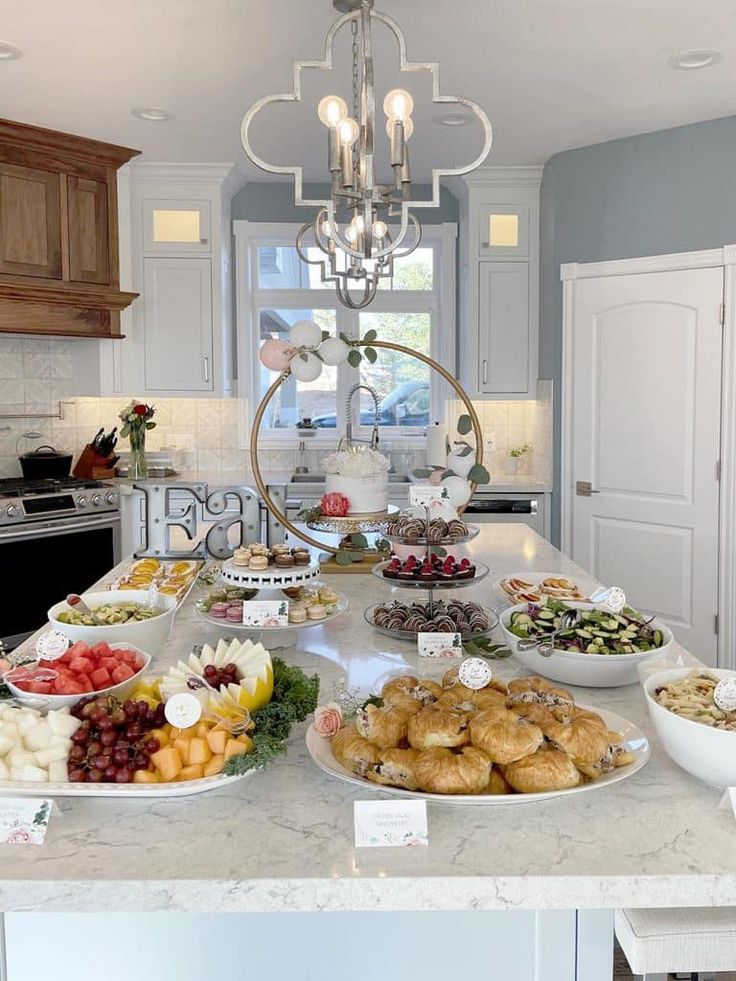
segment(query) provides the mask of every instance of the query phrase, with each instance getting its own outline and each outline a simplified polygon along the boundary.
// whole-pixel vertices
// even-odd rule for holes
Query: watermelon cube
[[[84,641],[78,641],[71,645],[66,654],[70,660],[77,656],[85,656],[89,654],[90,650],[89,646]]]
[[[108,671],[103,667],[101,667],[91,673],[89,677],[92,684],[96,690],[100,690],[111,685],[111,677]]]
[[[112,674],[112,679],[115,684],[119,684],[133,677],[135,673],[133,669],[127,664],[123,663],[118,666]]]
[[[89,674],[93,669],[92,661],[87,658],[80,656],[76,656],[69,664],[70,671],[79,674]]]
[[[91,693],[95,691],[95,688],[88,675],[80,675],[75,683],[82,693]],[[74,681],[69,683],[74,684]]]
[[[25,690],[32,693],[44,695],[52,693],[52,683],[32,680],[27,683]]]
[[[65,679],[62,679],[61,686],[56,688],[56,694],[65,695],[72,695],[83,694],[84,690],[81,685],[73,681]]]
[[[100,658],[99,665],[100,668],[104,668],[111,673],[117,667],[119,662],[116,657],[112,656],[108,656]]]
[[[111,648],[107,642],[101,642],[92,647],[91,653],[97,657],[108,657],[112,655]]]

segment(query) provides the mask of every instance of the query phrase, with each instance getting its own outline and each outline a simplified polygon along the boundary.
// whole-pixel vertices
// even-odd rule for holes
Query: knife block
[[[85,479],[108,479],[115,476],[114,465],[115,455],[103,456],[96,453],[91,444],[87,444],[83,449],[72,471],[74,476]]]

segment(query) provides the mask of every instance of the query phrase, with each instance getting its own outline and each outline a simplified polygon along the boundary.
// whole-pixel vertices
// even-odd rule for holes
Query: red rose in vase
[[[137,404],[134,408],[134,414],[141,416],[145,416],[148,411],[148,407],[144,404]]]
[[[322,515],[328,517],[346,517],[349,512],[350,503],[347,497],[338,492],[333,492],[322,496],[320,503],[320,510]]]

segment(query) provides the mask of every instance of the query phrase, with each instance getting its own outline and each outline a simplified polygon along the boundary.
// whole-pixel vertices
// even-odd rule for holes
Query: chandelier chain
[[[352,77],[353,99],[353,117],[359,124],[360,116],[360,83],[359,60],[358,19],[356,16],[351,22],[352,44]],[[358,141],[353,147],[353,163],[354,171],[358,170],[359,150]]]

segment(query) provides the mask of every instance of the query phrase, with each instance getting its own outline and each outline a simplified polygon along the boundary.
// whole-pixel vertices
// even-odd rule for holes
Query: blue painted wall
[[[555,380],[554,487],[557,492],[560,485],[560,416],[562,336],[562,291],[559,275],[562,262],[585,262],[704,249],[736,243],[736,115],[560,153],[551,158],[544,168],[541,191],[540,377]],[[553,541],[559,541],[559,493],[554,494]]]

